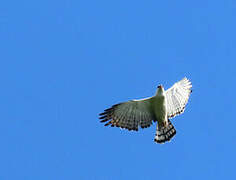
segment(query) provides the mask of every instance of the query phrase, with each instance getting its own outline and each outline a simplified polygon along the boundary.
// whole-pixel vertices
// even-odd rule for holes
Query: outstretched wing
[[[155,117],[153,112],[152,109],[152,98],[146,98],[148,99],[136,100],[132,100],[127,102],[121,103],[114,105],[111,108],[104,110],[104,112],[98,115],[102,116],[100,117],[101,121],[99,122],[106,122],[105,126],[111,125],[111,127],[115,127],[113,126],[124,128],[130,130],[135,130],[137,131],[139,126],[142,128],[146,128],[150,126],[152,123],[152,121],[155,121]]]
[[[171,118],[184,112],[185,107],[188,101],[190,94],[193,91],[191,90],[192,84],[186,77],[176,83],[170,88],[166,91],[167,109],[167,114],[168,118]]]

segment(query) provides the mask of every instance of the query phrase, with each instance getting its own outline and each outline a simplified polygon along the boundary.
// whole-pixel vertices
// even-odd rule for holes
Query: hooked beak
[[[158,85],[157,89],[158,88],[163,88],[163,86],[162,85]]]

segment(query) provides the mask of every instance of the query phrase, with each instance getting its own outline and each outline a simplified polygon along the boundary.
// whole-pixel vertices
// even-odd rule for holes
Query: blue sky
[[[236,29],[236,2],[232,0],[203,0],[193,1],[183,0],[173,1],[169,0],[161,1],[153,0],[145,1],[123,0],[115,1],[101,0],[97,1],[65,0],[18,1],[11,0],[0,2],[0,141],[1,145],[0,152],[0,179],[5,180],[23,179],[28,180],[50,180],[79,179],[83,180],[160,179],[192,180],[207,179],[235,179],[235,155],[236,149],[235,138],[235,105]],[[160,145],[153,142],[155,126],[136,132],[130,132],[116,128],[108,128],[99,123],[98,114],[115,103],[151,96],[155,93],[158,84],[162,83],[166,89],[185,76],[193,82],[193,91],[184,114],[173,119],[177,134],[170,143]]]

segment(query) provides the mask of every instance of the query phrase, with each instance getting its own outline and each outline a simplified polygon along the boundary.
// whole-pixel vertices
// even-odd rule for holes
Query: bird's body
[[[155,99],[151,102],[153,103],[154,111],[155,116],[157,121],[159,125],[164,125],[167,120],[166,103],[166,99],[164,93],[165,93],[163,88],[163,90],[161,91],[157,91],[156,95],[153,98]]]
[[[130,130],[136,130],[137,132],[139,126],[143,128],[149,127],[152,123],[157,121],[157,127],[156,131],[155,142],[159,143],[163,143],[170,140],[176,133],[176,131],[174,127],[171,123],[169,119],[183,112],[186,104],[190,95],[192,86],[190,81],[186,77],[180,81],[174,84],[171,88],[166,91],[164,89],[161,85],[158,88],[156,94],[152,97],[144,99],[138,100],[133,100],[126,102],[117,104],[106,110],[102,113],[100,115],[101,122],[106,122],[105,127],[109,125],[123,128]]]

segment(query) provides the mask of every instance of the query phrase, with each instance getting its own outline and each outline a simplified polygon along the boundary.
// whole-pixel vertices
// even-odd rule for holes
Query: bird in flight
[[[170,119],[184,112],[187,103],[192,90],[191,91],[192,85],[191,83],[186,77],[176,83],[170,88],[165,91],[163,85],[158,85],[156,93],[154,96],[148,98],[137,100],[132,100],[113,105],[111,108],[104,110],[104,112],[99,114],[102,123],[105,122],[105,126],[117,127],[138,131],[138,127],[145,128],[151,126],[153,122],[157,122],[156,133],[154,141],[158,143],[165,143],[166,141],[170,141],[172,137],[176,134],[176,130],[170,121]]]

